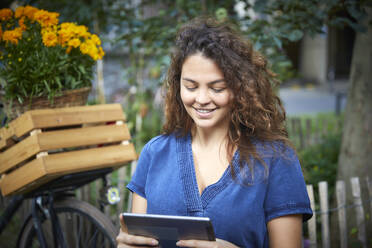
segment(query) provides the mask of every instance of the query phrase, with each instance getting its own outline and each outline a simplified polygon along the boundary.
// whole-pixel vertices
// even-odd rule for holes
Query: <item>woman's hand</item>
[[[219,239],[216,239],[216,241],[212,241],[196,240],[181,240],[176,243],[176,245],[180,247],[199,248],[238,248],[235,245],[227,241]]]
[[[124,248],[137,247],[135,248],[142,247],[153,247],[158,245],[158,241],[155,239],[147,237],[139,236],[128,234],[126,225],[125,225],[122,214],[121,216],[120,214],[120,223],[121,225],[120,232],[116,239],[117,243],[117,248]]]

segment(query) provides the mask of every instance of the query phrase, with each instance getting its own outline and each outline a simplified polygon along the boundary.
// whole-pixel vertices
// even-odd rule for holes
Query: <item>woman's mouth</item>
[[[194,108],[199,116],[203,118],[206,118],[211,116],[212,112],[213,112],[217,109],[216,108],[210,109],[198,108]]]

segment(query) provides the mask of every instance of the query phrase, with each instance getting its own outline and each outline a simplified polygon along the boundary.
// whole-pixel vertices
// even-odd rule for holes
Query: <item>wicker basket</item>
[[[13,101],[12,103],[5,101],[0,100],[4,106],[4,110],[7,116],[9,121],[14,119],[18,117],[23,113],[29,110],[35,109],[56,108],[76,106],[81,106],[87,103],[88,96],[91,90],[91,86],[73,90],[67,90],[62,92],[62,95],[54,97],[55,98],[51,101],[46,97],[33,97],[31,101],[27,98],[22,105],[17,101]]]

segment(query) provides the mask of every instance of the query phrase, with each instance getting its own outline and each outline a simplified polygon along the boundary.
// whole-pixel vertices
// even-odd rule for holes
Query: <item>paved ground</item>
[[[337,107],[336,105],[337,99],[337,93],[341,92],[345,93],[347,88],[345,85],[340,85],[332,90],[328,87],[317,87],[312,85],[302,86],[294,84],[294,85],[283,87],[279,90],[279,95],[284,104],[288,116],[293,116],[307,114],[311,115],[319,113],[328,112],[335,112]],[[341,111],[345,109],[346,103],[346,95],[344,94],[340,96],[339,106]]]

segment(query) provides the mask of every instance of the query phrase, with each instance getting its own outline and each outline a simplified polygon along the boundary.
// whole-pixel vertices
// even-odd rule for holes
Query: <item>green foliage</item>
[[[324,136],[321,143],[310,147],[303,150],[299,152],[299,157],[303,170],[306,183],[313,185],[316,192],[318,188],[318,183],[321,181],[327,181],[329,188],[329,195],[333,196],[337,175],[338,156],[339,156],[341,141],[341,133],[337,133],[335,134],[331,134]]]

